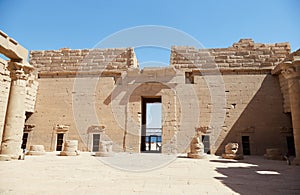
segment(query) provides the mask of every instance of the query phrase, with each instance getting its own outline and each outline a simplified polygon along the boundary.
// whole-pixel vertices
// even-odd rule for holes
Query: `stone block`
[[[100,157],[109,157],[113,156],[112,148],[113,142],[111,141],[100,141],[99,146],[99,150],[100,151],[96,152],[95,156]]]
[[[31,148],[30,149],[28,153],[26,154],[31,155],[45,155],[46,153],[43,145],[33,145],[29,147]]]
[[[266,159],[273,160],[283,160],[283,156],[279,148],[270,148],[266,149],[266,154],[264,154],[264,156]]]

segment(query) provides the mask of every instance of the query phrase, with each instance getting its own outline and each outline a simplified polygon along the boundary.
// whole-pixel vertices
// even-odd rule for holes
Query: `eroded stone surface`
[[[222,158],[228,159],[232,159],[239,160],[243,159],[243,156],[238,154],[237,154],[239,146],[238,143],[228,143],[225,147],[225,153],[222,154]]]
[[[192,139],[192,140],[190,144],[190,152],[188,153],[188,157],[191,158],[193,158],[200,159],[205,157],[204,149],[204,145],[203,145],[201,136],[202,134],[201,130],[198,128],[196,128],[196,134]]]
[[[113,152],[112,148],[113,146],[113,142],[111,141],[100,141],[99,146],[99,150],[100,151],[96,152],[95,156],[102,157],[106,157],[113,156]]]
[[[267,159],[274,160],[283,160],[283,156],[282,153],[279,148],[270,148],[266,149],[266,154],[263,156]]]
[[[292,53],[288,55],[286,59],[277,66],[272,72],[272,74],[279,75],[281,85],[281,89],[284,99],[284,104],[285,112],[290,112],[292,117],[293,134],[294,140],[296,158],[294,159],[293,164],[300,165],[300,50],[296,50],[298,51]],[[288,151],[289,154],[292,151]]]
[[[46,153],[43,145],[33,145],[31,146],[30,147],[30,151],[29,149],[28,155],[45,155]]]
[[[66,140],[64,143],[63,151],[60,152],[60,155],[63,156],[75,156],[79,155],[78,146],[78,140]]]

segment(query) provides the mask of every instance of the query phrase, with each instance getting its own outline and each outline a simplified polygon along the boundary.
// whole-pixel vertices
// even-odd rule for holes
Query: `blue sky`
[[[162,116],[162,104],[160,103],[149,103],[147,104],[146,113],[147,117],[146,122],[147,120],[146,127],[149,128],[161,128],[162,122],[161,120]]]
[[[223,47],[228,47],[241,38],[252,38],[256,42],[268,43],[281,42],[290,42],[293,51],[300,48],[300,1],[294,0],[259,0],[243,1],[239,0],[225,1],[212,0],[208,1],[194,0],[189,1],[163,0],[140,1],[136,0],[122,1],[111,0],[107,1],[85,0],[87,1],[63,0],[40,1],[34,0],[0,0],[0,29],[19,42],[29,50],[56,49],[67,47],[74,49],[91,48],[100,41],[111,34],[130,27],[145,25],[160,25],[175,28],[187,33],[201,42],[206,48]],[[141,48],[136,50],[140,63],[151,61],[160,61],[168,64],[169,56],[169,51],[155,48]]]

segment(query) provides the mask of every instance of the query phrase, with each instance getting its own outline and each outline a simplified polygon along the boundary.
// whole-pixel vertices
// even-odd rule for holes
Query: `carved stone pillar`
[[[0,157],[7,160],[12,159],[18,159],[22,154],[21,146],[25,119],[25,106],[26,86],[26,82],[28,74],[33,68],[28,64],[25,65],[20,63],[14,62],[8,62],[8,68],[10,71],[11,81],[11,85],[6,117],[4,129],[3,138],[1,146],[1,153]]]
[[[293,164],[298,165],[300,165],[300,56],[293,56],[293,59],[284,63],[284,69],[283,67],[281,73],[287,80],[288,78],[288,91],[290,99],[290,104],[292,120],[293,130],[294,142],[295,146],[296,158],[294,159]]]
[[[295,145],[296,158],[294,159],[293,164],[300,165],[300,78],[293,78],[288,81],[289,83],[290,103],[291,107],[291,111],[293,128],[294,143]]]

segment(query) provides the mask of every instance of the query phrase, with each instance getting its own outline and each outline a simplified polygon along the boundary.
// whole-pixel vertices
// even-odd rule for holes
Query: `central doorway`
[[[162,139],[162,110],[161,97],[142,97],[142,115],[141,136],[141,146],[140,148],[141,152],[150,153],[161,153]]]

